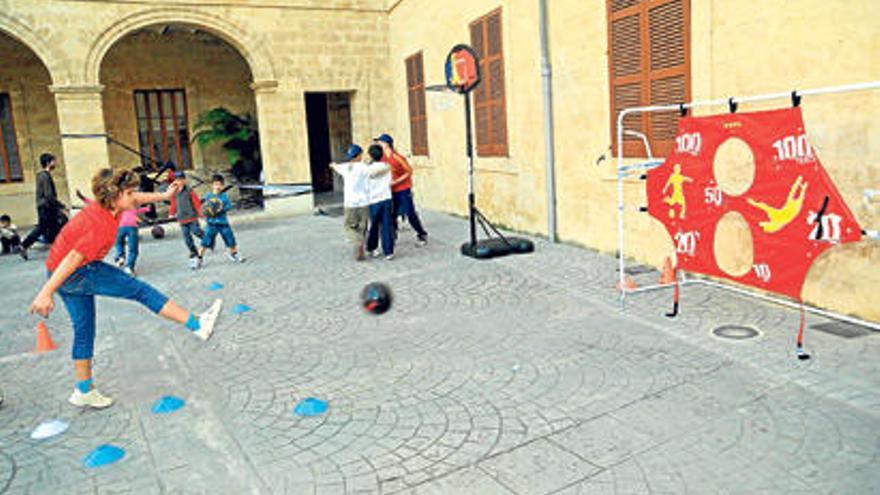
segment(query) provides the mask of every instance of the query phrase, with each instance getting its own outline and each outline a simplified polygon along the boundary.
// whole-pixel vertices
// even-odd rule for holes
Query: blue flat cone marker
[[[60,434],[67,430],[69,425],[66,422],[58,420],[48,420],[43,422],[35,428],[31,434],[31,438],[37,440],[41,440],[55,436]]]
[[[233,314],[240,314],[252,310],[252,308],[246,305],[242,304],[237,304],[237,305],[233,307],[231,311],[232,311]]]
[[[326,412],[328,408],[327,402],[311,397],[304,399],[297,404],[294,409],[294,414],[300,416],[308,417],[320,415]]]
[[[213,282],[212,284],[208,286],[207,290],[212,291],[220,290],[220,289],[224,288],[224,284],[217,282]]]
[[[185,405],[185,401],[183,399],[173,396],[163,396],[155,402],[151,410],[155,414],[165,414],[174,412],[180,409]]]
[[[94,468],[100,467],[117,462],[125,456],[125,451],[118,447],[108,444],[104,444],[99,446],[85,457],[83,460],[83,464],[85,467]]]

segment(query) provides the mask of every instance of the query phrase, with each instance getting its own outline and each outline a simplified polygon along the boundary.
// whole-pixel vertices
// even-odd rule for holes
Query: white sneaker
[[[190,259],[190,267],[192,270],[196,270],[200,268],[202,264],[202,262],[200,258],[196,257]]]
[[[229,260],[235,263],[242,263],[246,260],[240,255],[241,254],[237,252],[234,254],[227,253],[226,255]]]
[[[125,273],[132,277],[136,277],[136,274],[134,270],[130,267],[125,267],[124,270]]]
[[[210,338],[213,332],[215,324],[220,312],[222,305],[222,299],[216,299],[210,308],[199,316],[199,331],[194,332],[196,336],[206,341]]]
[[[369,253],[371,257],[376,258],[380,257],[382,253],[377,249],[377,250],[370,251]]]
[[[79,407],[89,407],[97,409],[102,409],[111,406],[113,403],[113,399],[102,395],[96,388],[91,389],[88,393],[83,393],[78,389],[75,388],[73,393],[69,398],[69,402],[73,405]]]
[[[123,268],[125,265],[125,259],[123,258],[117,258],[115,261],[116,266],[120,268]]]
[[[393,253],[386,256],[385,255],[385,260],[388,261],[389,261],[393,260],[395,255]]]

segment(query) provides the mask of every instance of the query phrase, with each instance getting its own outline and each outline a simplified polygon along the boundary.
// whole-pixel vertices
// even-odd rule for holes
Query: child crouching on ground
[[[51,248],[46,264],[48,279],[30,305],[29,311],[47,318],[55,307],[53,296],[56,292],[60,295],[71,320],[74,332],[72,351],[75,373],[75,386],[68,402],[79,407],[105,408],[112,404],[113,400],[103,395],[94,387],[92,377],[92,361],[96,328],[95,296],[104,296],[137,301],[158,315],[180,324],[204,340],[210,338],[222,301],[216,300],[210,309],[199,317],[176,304],[165,295],[146,283],[128,275],[118,268],[101,261],[114,245],[118,226],[118,214],[146,203],[166,200],[178,191],[178,186],[172,185],[165,194],[136,192],[139,184],[137,175],[130,171],[103,169],[92,178],[94,201],[86,205],[61,231]]]
[[[18,252],[21,250],[21,239],[17,232],[17,227],[13,224],[9,215],[3,214],[0,218],[0,242],[2,242],[2,254],[6,254]]]

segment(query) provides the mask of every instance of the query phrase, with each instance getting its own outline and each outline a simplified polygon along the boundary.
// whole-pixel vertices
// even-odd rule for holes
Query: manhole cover
[[[751,327],[736,325],[724,325],[714,329],[713,334],[719,337],[728,339],[739,340],[749,339],[755,337],[759,334],[757,330]]]

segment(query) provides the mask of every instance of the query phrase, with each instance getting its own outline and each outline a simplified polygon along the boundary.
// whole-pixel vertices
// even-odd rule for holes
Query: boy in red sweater
[[[422,225],[414,204],[412,192],[412,168],[406,158],[395,150],[393,138],[387,134],[383,134],[375,138],[374,142],[382,147],[384,156],[383,161],[388,164],[391,170],[392,178],[391,186],[392,190],[392,211],[395,239],[397,235],[397,220],[399,216],[406,216],[410,225],[416,232],[416,246],[421,247],[427,244],[428,234]]]
[[[176,192],[170,196],[170,202],[169,217],[176,217],[181,227],[181,232],[185,243],[190,253],[190,268],[195,270],[202,266],[202,259],[191,236],[196,235],[200,240],[205,236],[199,224],[199,220],[201,209],[201,202],[198,196],[186,183],[186,174],[182,171],[177,171],[175,175],[175,180],[169,188],[173,186]]]

